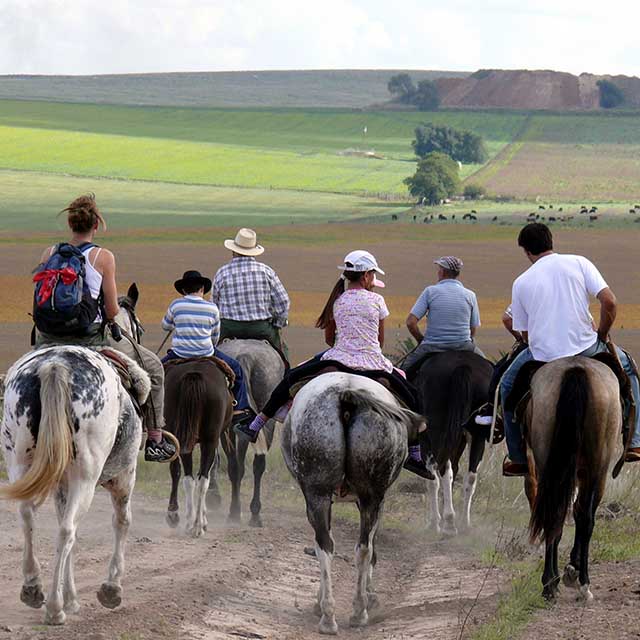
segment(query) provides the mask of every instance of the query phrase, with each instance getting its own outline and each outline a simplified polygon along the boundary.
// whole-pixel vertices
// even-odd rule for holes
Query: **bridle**
[[[135,309],[134,304],[129,297],[123,296],[118,300],[120,308],[126,312],[131,330],[133,334],[132,337],[137,344],[141,344],[145,329],[135,313]]]

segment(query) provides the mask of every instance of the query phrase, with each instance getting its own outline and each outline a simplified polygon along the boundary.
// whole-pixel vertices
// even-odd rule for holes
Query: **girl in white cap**
[[[269,419],[286,411],[291,386],[306,377],[319,374],[327,369],[357,373],[375,379],[384,379],[410,409],[418,411],[415,391],[382,352],[384,337],[384,320],[389,314],[384,298],[371,289],[383,284],[376,279],[376,274],[384,275],[373,255],[368,252],[359,250],[349,253],[340,268],[343,274],[333,290],[315,326],[324,330],[326,342],[331,347],[328,351],[289,371],[275,389],[262,411],[249,426],[237,426],[235,430],[245,435],[255,442],[260,430]],[[419,444],[413,443],[410,447],[410,456],[404,467],[422,476],[434,478],[422,460]]]

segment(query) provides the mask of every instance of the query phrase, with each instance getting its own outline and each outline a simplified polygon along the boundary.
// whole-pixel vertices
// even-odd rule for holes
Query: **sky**
[[[582,73],[640,75],[640,2],[631,0],[429,0],[156,0],[0,0],[0,74],[85,74],[286,69],[426,69],[472,71],[479,68],[546,69]]]

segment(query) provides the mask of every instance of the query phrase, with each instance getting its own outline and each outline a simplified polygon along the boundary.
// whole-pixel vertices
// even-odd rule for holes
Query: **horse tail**
[[[25,474],[13,484],[0,488],[0,497],[15,500],[27,500],[42,503],[52,490],[58,485],[74,456],[73,427],[69,378],[69,370],[62,363],[54,361],[45,364],[39,369],[41,414],[36,443],[31,464]]]
[[[573,499],[576,483],[577,458],[582,440],[584,423],[588,408],[590,395],[590,388],[586,370],[580,367],[573,367],[565,371],[561,384],[547,460],[539,476],[537,493],[530,520],[529,529],[532,542],[539,540],[555,540],[560,534],[569,508]]]
[[[471,382],[472,374],[471,366],[466,365],[460,365],[453,370],[448,388],[447,399],[447,421],[442,444],[442,450],[446,456],[453,456],[458,448],[463,431],[463,424],[471,413],[472,395],[473,390]]]
[[[178,399],[175,420],[175,434],[180,443],[181,451],[189,454],[198,441],[199,433],[203,418],[206,395],[207,391],[204,376],[198,372],[188,372],[181,378],[176,395]]]

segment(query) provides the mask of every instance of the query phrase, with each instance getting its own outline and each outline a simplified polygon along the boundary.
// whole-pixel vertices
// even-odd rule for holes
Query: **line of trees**
[[[596,83],[599,89],[599,97],[600,107],[607,109],[614,108],[621,105],[624,101],[624,94],[620,88],[613,83],[607,80],[600,80]]]
[[[488,156],[482,137],[467,130],[459,130],[445,126],[436,126],[430,122],[415,128],[415,138],[412,143],[415,154],[421,158],[433,152],[445,153],[454,160],[466,164],[481,163],[485,162]]]
[[[440,102],[439,92],[435,83],[427,79],[419,81],[416,86],[408,73],[403,73],[392,76],[389,81],[387,87],[389,92],[393,95],[395,100],[401,103],[415,106],[422,111],[430,111],[438,109]]]

